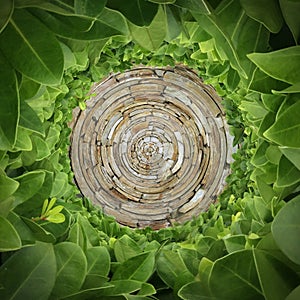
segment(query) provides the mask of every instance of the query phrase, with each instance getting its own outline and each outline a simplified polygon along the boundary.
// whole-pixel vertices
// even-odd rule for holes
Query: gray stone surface
[[[229,134],[220,98],[212,87],[203,84],[201,80],[192,70],[179,66],[172,68],[151,68],[142,66],[123,73],[114,74],[94,86],[91,92],[97,95],[87,101],[87,107],[85,111],[74,110],[71,156],[73,169],[78,186],[84,195],[103,207],[104,212],[115,217],[122,224],[134,227],[150,226],[156,229],[170,225],[175,222],[184,222],[208,208],[225,186],[225,179],[229,172],[229,164],[232,160],[232,138]]]

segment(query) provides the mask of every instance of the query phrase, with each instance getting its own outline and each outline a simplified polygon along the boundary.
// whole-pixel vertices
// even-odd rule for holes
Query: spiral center
[[[220,98],[210,86],[204,85],[199,77],[192,71],[181,67],[171,68],[146,68],[142,67],[122,73],[114,74],[94,87],[92,92],[97,95],[87,102],[87,109],[78,114],[73,132],[71,158],[76,181],[83,194],[102,206],[105,213],[115,216],[119,222],[133,227],[137,226],[158,228],[170,225],[170,222],[183,222],[207,208],[224,186],[224,180],[229,171],[229,164],[232,150],[224,115],[220,103]]]

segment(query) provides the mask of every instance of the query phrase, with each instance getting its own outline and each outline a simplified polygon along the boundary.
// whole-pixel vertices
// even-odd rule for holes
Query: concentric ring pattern
[[[183,67],[178,66],[174,68],[159,68],[141,67],[113,75],[96,85],[91,92],[95,95],[87,103],[87,108],[77,114],[73,129],[71,153],[72,165],[76,181],[82,193],[96,204],[100,204],[106,214],[114,216],[119,223],[133,227],[144,227],[161,228],[176,222],[186,221],[207,208],[224,186],[224,180],[228,173],[232,150],[232,140],[228,133],[223,111],[220,105],[220,98],[211,86],[204,85],[199,77],[192,71]]]

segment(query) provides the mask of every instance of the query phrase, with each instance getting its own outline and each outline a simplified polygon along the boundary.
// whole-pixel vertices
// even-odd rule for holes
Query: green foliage
[[[299,70],[299,1],[283,0],[246,1],[146,0],[125,1],[117,0],[99,1],[85,0],[65,1],[5,0],[0,3],[0,245],[1,256],[0,277],[0,299],[180,299],[298,299],[300,281],[299,238],[300,136],[299,95],[300,91]],[[100,80],[111,72],[123,71],[134,65],[171,66],[178,63],[185,64],[196,71],[207,84],[212,84],[223,99],[223,103],[236,151],[226,187],[214,205],[191,221],[155,231],[149,228],[135,230],[118,225],[114,219],[105,215],[87,199],[82,198],[74,185],[69,156],[72,110],[77,107],[84,109],[92,83]],[[286,32],[285,40],[276,39]]]

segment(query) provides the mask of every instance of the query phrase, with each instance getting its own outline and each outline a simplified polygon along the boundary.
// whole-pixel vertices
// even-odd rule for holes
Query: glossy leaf
[[[176,2],[176,0],[149,0],[147,1],[159,4],[172,4]]]
[[[287,158],[295,165],[298,170],[300,170],[300,149],[298,148],[280,147],[279,148],[280,150],[284,155]]]
[[[36,156],[35,155],[35,160],[38,161],[42,160],[47,157],[51,154],[47,144],[44,139],[39,136],[35,135],[32,135],[31,138],[33,144],[33,148],[35,152]]]
[[[129,27],[134,41],[144,48],[148,50],[156,50],[161,44],[165,38],[167,33],[166,28],[166,16],[162,8],[159,8],[158,12],[149,26],[145,27],[140,27],[134,24],[130,23]]]
[[[0,200],[4,200],[10,196],[18,189],[19,185],[19,183],[15,180],[9,177],[3,172],[3,174],[0,170]]]
[[[279,163],[277,177],[276,186],[279,187],[287,187],[292,185],[300,181],[300,170],[294,166],[294,164],[284,156],[282,156]]]
[[[210,7],[205,0],[176,0],[176,5],[188,9],[193,12],[204,14],[209,14],[211,13],[211,9]]]
[[[12,224],[5,218],[0,215],[0,251],[11,251],[15,250],[20,249],[22,244],[19,236],[16,230]]]
[[[58,13],[64,15],[74,15],[74,9],[73,7],[62,2],[59,2],[55,0],[14,0],[15,2],[15,7],[18,8],[28,8],[32,7],[39,8],[44,10],[53,12]]]
[[[118,239],[114,245],[114,251],[117,261],[122,263],[130,258],[135,256],[141,253],[142,251],[138,244],[127,235],[123,235],[122,237]]]
[[[90,289],[83,290],[77,293],[76,293],[63,298],[65,299],[72,300],[87,300],[96,298],[105,299],[109,299],[110,297],[111,296],[117,298],[115,299],[120,299],[116,296],[118,296],[135,292],[141,289],[143,284],[142,282],[133,280],[114,280],[116,281],[111,281],[106,285],[102,287]],[[124,297],[120,298],[123,299]]]
[[[216,42],[216,48],[218,52],[224,52],[226,55],[233,69],[237,70],[241,76],[247,78],[247,75],[245,71],[240,62],[240,59],[238,53],[234,44],[233,38],[235,38],[234,34],[240,30],[241,18],[239,17],[243,18],[243,13],[238,2],[236,1],[230,1],[227,5],[223,5],[224,9],[219,8],[219,13],[217,12],[211,15],[205,15],[196,13],[192,11],[192,13],[195,18],[200,26],[212,36],[213,36]],[[236,18],[236,22],[232,22],[232,17]],[[231,18],[231,22],[227,22],[228,18]]]
[[[216,298],[206,293],[204,287],[203,289],[203,284],[199,281],[194,281],[185,285],[179,290],[178,294],[182,299],[187,300],[216,300],[221,298]]]
[[[0,149],[5,150],[10,150],[13,146],[15,144],[17,132],[17,128],[19,120],[20,110],[18,87],[16,75],[14,71],[7,62],[5,58],[0,53],[0,70],[1,68],[0,77],[0,103],[1,107],[0,114]]]
[[[289,84],[285,82],[277,80],[276,79],[269,76],[258,68],[257,66],[254,70],[250,80],[249,79],[248,87],[250,90],[268,94],[272,93],[273,90],[283,90],[289,87]]]
[[[67,174],[64,172],[59,172],[55,174],[55,178],[53,184],[51,193],[51,197],[60,197],[65,193],[67,185],[68,185],[68,174]]]
[[[54,243],[56,239],[55,239],[54,235],[46,230],[40,225],[32,220],[24,217],[22,217],[22,219],[26,225],[27,225],[35,239],[42,242],[49,243]]]
[[[14,195],[15,199],[15,201],[14,205],[16,206],[24,202],[34,196],[38,190],[42,187],[45,177],[45,172],[41,170],[36,170],[38,171],[32,171],[15,178],[19,183],[20,184]]]
[[[295,84],[299,82],[300,70],[300,46],[295,46],[271,52],[265,53],[252,53],[247,55],[250,60],[254,62],[261,70],[270,76],[274,78],[291,84]]]
[[[151,23],[155,16],[158,10],[158,5],[145,0],[133,0],[125,2],[122,0],[108,0],[106,6],[109,8],[114,9],[122,13],[129,21],[138,26],[147,26]]]
[[[253,0],[255,1],[240,0],[241,4],[248,16],[260,22],[270,31],[274,33],[279,32],[283,24],[283,20],[279,4],[276,0]]]
[[[213,266],[209,283],[210,289],[212,293],[216,298],[225,299],[255,299],[260,300],[264,299],[262,291],[260,287],[259,279],[253,257],[252,251],[243,250],[245,251],[234,252],[216,261]],[[222,281],[221,281],[217,278],[222,278]]]
[[[40,119],[37,114],[25,101],[21,101],[20,106],[20,115],[19,126],[20,126],[34,132],[44,135],[44,130],[43,125]]]
[[[191,249],[182,248],[178,250],[178,253],[181,258],[191,274],[192,274],[195,276],[197,275],[201,256],[196,250],[192,249]]]
[[[235,236],[231,236],[224,238],[224,242],[227,252],[230,253],[238,251],[245,249],[246,239],[245,235],[233,235]]]
[[[300,255],[299,251],[300,243],[299,235],[300,225],[299,215],[300,209],[300,197],[298,196],[288,202],[279,212],[276,216],[272,224],[272,233],[276,242],[276,243],[281,250],[289,259],[298,264],[300,264]]]
[[[36,18],[27,11],[23,9],[17,9],[14,13],[10,22],[0,36],[0,48],[15,68],[26,76],[40,83],[51,85],[60,83],[63,71],[63,54],[59,44],[51,31],[46,27]],[[14,46],[18,44],[18,48]]]
[[[298,13],[300,9],[300,5],[299,1],[287,0],[279,0],[280,5],[282,13],[283,16],[289,28],[293,35],[296,44],[299,44],[300,40],[300,22]]]
[[[56,34],[60,36],[77,40],[86,40],[84,41],[101,40],[113,36],[128,34],[128,28],[125,19],[119,12],[104,8],[100,14],[97,19],[78,15],[64,16],[57,14],[53,14],[45,11],[37,10],[33,10],[33,13],[45,23],[47,27]]]
[[[264,133],[264,136],[276,143],[283,146],[294,147],[299,148],[300,146],[300,103],[299,101],[289,107],[283,112],[279,116],[275,123]]]
[[[46,243],[35,243],[37,244],[21,249],[14,254],[0,267],[0,280],[2,287],[0,290],[0,295],[1,299],[36,299],[47,300],[49,297],[55,281],[56,271],[56,266],[55,257],[52,244]]]
[[[75,0],[74,3],[75,13],[80,15],[84,15],[92,17],[96,17],[100,14],[104,7],[107,1],[107,0],[99,0],[95,2],[96,1],[90,0]]]
[[[235,252],[216,261],[213,266],[209,283],[212,294],[218,299],[270,299],[283,299],[297,286],[297,279],[294,272],[286,265],[265,251],[254,249],[252,250],[246,250]]]
[[[174,251],[170,250],[162,250],[158,258],[157,263],[157,272],[160,277],[169,287],[173,287],[174,288],[177,278],[185,271],[187,271],[187,268],[184,263],[182,259],[178,253]]]
[[[88,248],[86,252],[87,262],[87,272],[83,287],[83,289],[97,288],[98,287],[103,286],[106,281],[108,281],[108,276],[110,269],[110,256],[108,250],[102,246]]]
[[[16,142],[14,146],[14,151],[31,151],[32,149],[32,142],[30,137],[32,133],[28,130],[22,127],[18,126],[17,131],[17,137]]]
[[[155,262],[155,254],[154,250],[149,252],[146,252],[133,257],[122,263],[117,269],[113,275],[112,280],[123,280],[128,279],[133,280],[137,280],[141,282],[146,282],[150,277],[153,274]]]
[[[87,261],[85,256],[81,248],[77,245],[73,243],[67,242],[63,242],[54,246],[55,255],[56,259],[57,273],[55,284],[52,291],[52,296],[61,298],[68,295],[79,291],[84,281],[86,275],[87,265]]]
[[[265,299],[276,300],[285,299],[288,294],[297,286],[298,282],[296,277],[296,273],[285,264],[279,260],[268,253],[268,251],[253,250],[253,259],[254,259],[262,290],[264,294]],[[272,274],[272,276],[269,275]]]
[[[300,286],[299,286],[293,290],[286,298],[285,300],[298,300],[300,297]]]
[[[14,1],[12,0],[4,0],[0,2],[0,35],[8,23],[13,12],[14,8]]]

